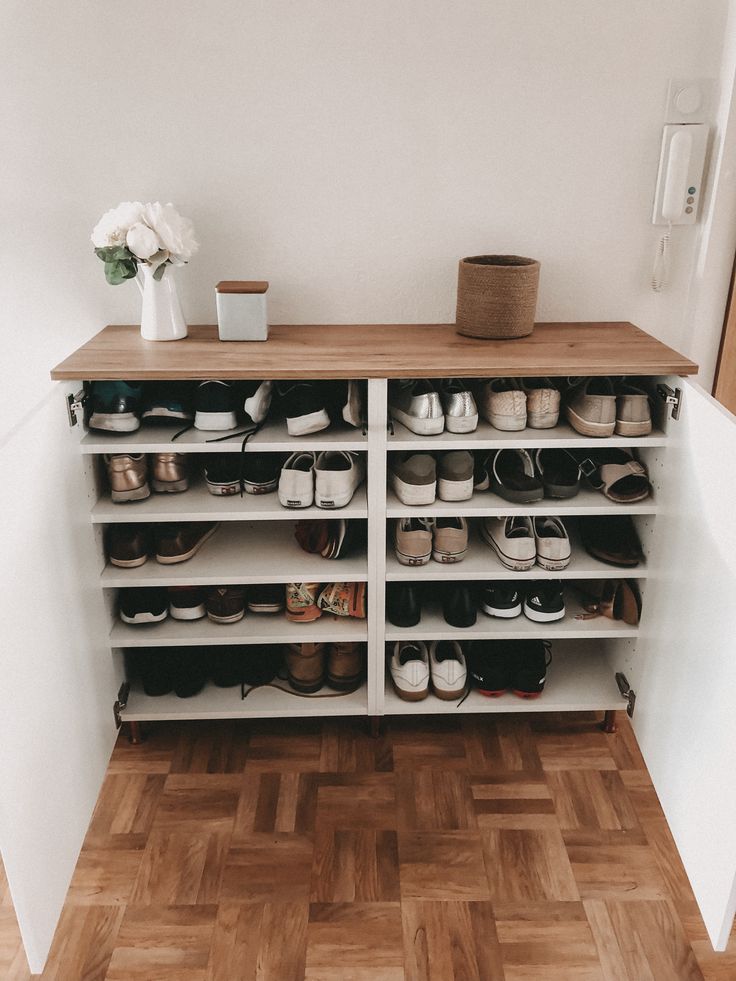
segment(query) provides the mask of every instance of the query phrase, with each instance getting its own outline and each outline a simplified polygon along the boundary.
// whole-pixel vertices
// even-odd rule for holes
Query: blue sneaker
[[[124,433],[136,431],[140,426],[140,409],[143,392],[142,383],[121,381],[99,381],[91,383],[90,398],[91,413],[88,424],[89,428]]]
[[[194,417],[193,401],[194,393],[194,387],[193,383],[178,381],[146,383],[143,404],[142,419],[155,421],[167,419],[192,421]]]

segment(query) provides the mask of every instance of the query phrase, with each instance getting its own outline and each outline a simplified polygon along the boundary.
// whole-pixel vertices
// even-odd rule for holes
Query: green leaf
[[[131,259],[133,258],[132,254],[125,244],[124,245],[114,246],[99,248],[95,248],[95,253],[103,262],[113,262]]]
[[[157,281],[159,281],[162,279],[166,269],[167,263],[161,263],[156,269],[153,274],[153,278]]]
[[[133,278],[136,274],[137,266],[134,260],[125,260],[109,261],[105,261],[105,274],[107,281],[110,285],[119,285],[128,279]]]

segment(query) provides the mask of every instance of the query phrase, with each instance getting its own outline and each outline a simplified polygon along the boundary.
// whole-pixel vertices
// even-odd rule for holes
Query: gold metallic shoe
[[[144,454],[133,455],[127,454],[105,455],[108,477],[111,488],[111,497],[113,502],[119,503],[147,499],[150,495],[150,490],[147,480],[147,463]]]
[[[164,452],[166,453],[156,453],[151,455],[151,472],[153,491],[158,492],[182,492],[188,489],[188,472],[187,459],[185,455],[178,453]]]

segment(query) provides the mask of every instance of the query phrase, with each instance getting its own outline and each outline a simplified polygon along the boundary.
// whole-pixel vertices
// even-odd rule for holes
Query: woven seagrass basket
[[[536,308],[540,263],[534,259],[513,255],[481,255],[461,259],[459,265],[456,322],[457,333],[468,336],[489,339],[511,339],[529,335],[533,331]]]

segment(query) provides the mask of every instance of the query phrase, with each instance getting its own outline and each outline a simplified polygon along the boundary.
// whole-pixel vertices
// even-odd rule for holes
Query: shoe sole
[[[569,499],[575,497],[578,493],[580,489],[579,483],[575,485],[558,485],[550,483],[544,483],[544,496],[551,499]]]
[[[120,619],[127,624],[136,624],[157,623],[163,621],[168,615],[168,610],[164,610],[162,614],[155,614],[147,612],[137,614],[132,617],[128,617],[120,610]]]
[[[433,560],[443,564],[449,564],[462,561],[466,556],[467,552],[467,548],[464,549],[458,552],[447,552],[433,548],[432,553],[432,558]]]
[[[243,484],[245,493],[252,495],[262,495],[274,492],[277,490],[278,484],[278,480],[276,477],[273,481],[257,483],[249,482],[244,480]]]
[[[245,615],[245,611],[244,609],[234,614],[224,616],[222,615],[216,615],[207,610],[207,618],[214,623],[225,624],[236,623],[243,619]]]
[[[506,487],[498,481],[494,479],[492,482],[492,491],[503,499],[511,503],[534,503],[543,500],[544,491],[543,487],[537,490],[514,490]]]
[[[473,494],[473,476],[464,480],[455,480],[444,478],[438,479],[438,495],[440,500],[451,502],[470,500]]]
[[[449,701],[458,699],[465,693],[466,687],[465,685],[458,689],[450,690],[439,688],[433,681],[433,689],[436,697],[441,700]]]
[[[314,412],[302,416],[294,417],[287,417],[287,431],[290,436],[298,436],[307,435],[324,430],[330,425],[330,419],[326,409],[322,408]]]
[[[445,428],[448,432],[456,434],[463,434],[473,432],[477,429],[479,419],[478,414],[471,416],[456,417],[445,415]]]
[[[539,698],[542,692],[525,692],[515,689],[511,689],[514,695],[520,698],[529,700]]]
[[[553,428],[557,424],[559,417],[559,412],[550,412],[540,413],[528,412],[527,417],[528,427],[536,429],[544,429]]]
[[[90,418],[89,423],[89,428],[114,432],[132,432],[137,430],[140,426],[140,419],[133,413],[106,414],[104,413],[93,413]]]
[[[422,506],[434,503],[436,499],[436,480],[426,484],[412,484],[405,482],[396,474],[392,472],[390,476],[392,488],[400,502],[409,506]]]
[[[269,604],[264,604],[248,603],[247,607],[250,612],[261,614],[278,614],[284,610],[284,605],[275,603]]]
[[[566,410],[566,417],[573,429],[582,435],[599,438],[609,437],[613,435],[615,430],[615,420],[609,423],[601,423],[588,421],[578,415],[569,405]]]
[[[196,411],[194,419],[194,427],[199,430],[206,431],[224,431],[236,428],[237,424],[237,419],[235,411],[215,412],[208,412]]]
[[[296,680],[291,674],[287,672],[289,684],[294,690],[302,694],[313,694],[319,691],[324,686],[324,678],[320,679],[319,682],[304,684]]]
[[[490,690],[479,688],[476,690],[482,695],[486,697],[496,698],[500,697],[504,695],[508,689],[505,688],[500,690]]]
[[[543,569],[547,571],[559,571],[565,569],[569,564],[571,560],[571,556],[567,556],[566,558],[557,560],[548,559],[537,554],[536,563]]]
[[[147,483],[140,487],[126,491],[121,491],[111,490],[111,499],[113,503],[124,503],[147,499],[150,495],[151,491]]]
[[[563,619],[565,616],[565,609],[551,613],[540,612],[529,608],[525,601],[523,612],[525,616],[531,621],[541,623],[552,622]]]
[[[361,671],[360,675],[349,678],[336,678],[328,673],[326,680],[327,686],[336,691],[347,693],[356,691],[361,687],[363,675]]]
[[[323,496],[316,491],[314,501],[317,507],[324,509],[336,509],[344,507],[348,505],[354,496],[355,488],[339,497],[335,496]]]
[[[505,555],[493,539],[481,524],[481,535],[483,539],[495,552],[503,566],[513,571],[528,571],[534,566],[536,559],[536,555],[529,559],[518,559]]]
[[[286,619],[292,622],[311,622],[321,617],[322,613],[321,609],[316,607],[308,611],[300,612],[291,611],[287,609],[286,615]]]
[[[418,435],[428,436],[441,434],[445,428],[445,416],[421,419],[413,416],[397,408],[389,407],[389,411],[394,420],[399,422],[412,432]]]
[[[466,629],[472,626],[474,626],[477,621],[477,617],[475,616],[470,620],[463,622],[458,621],[454,621],[445,616],[444,618],[446,623],[450,626],[460,629]]]
[[[237,481],[224,483],[216,483],[206,480],[207,488],[210,494],[214,496],[233,496],[239,491],[239,482]]]
[[[652,425],[651,420],[638,422],[629,422],[616,420],[615,425],[615,433],[619,435],[632,437],[648,435],[652,430]]]
[[[173,619],[185,621],[190,621],[200,619],[206,617],[206,609],[204,603],[194,607],[181,608],[169,605],[169,614]]]
[[[165,481],[152,480],[152,487],[155,492],[160,493],[178,493],[186,491],[189,485],[187,477],[177,481],[163,482]]]
[[[481,604],[481,610],[488,616],[506,619],[510,619],[518,617],[522,612],[522,604],[520,603],[516,607],[500,609],[491,607],[485,604]]]
[[[144,411],[141,418],[144,420],[149,419],[167,419],[187,421],[192,421],[192,414],[181,411],[174,410],[161,407]]]
[[[174,556],[160,556],[156,554],[156,561],[163,565],[175,564],[186,561],[195,555],[205,543],[219,528],[219,524],[210,530],[186,553]]]
[[[133,559],[125,560],[110,557],[110,562],[113,566],[121,568],[135,568],[145,564],[148,558],[148,554]]]
[[[416,702],[423,700],[429,695],[429,685],[424,689],[420,691],[413,690],[409,692],[404,691],[400,689],[392,677],[392,683],[395,691],[399,698],[405,701]]]
[[[406,555],[395,548],[395,553],[399,563],[405,566],[422,566],[427,564],[430,560],[432,554],[431,550],[428,552],[420,556]]]
[[[524,430],[527,426],[527,416],[520,417],[500,415],[489,413],[488,420],[493,427],[501,431],[519,431]]]

